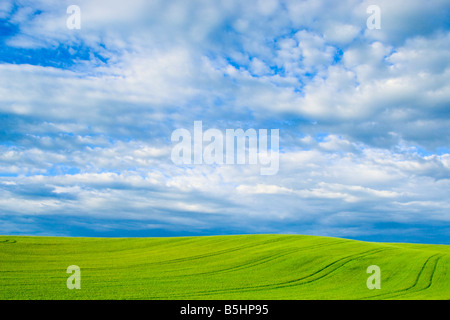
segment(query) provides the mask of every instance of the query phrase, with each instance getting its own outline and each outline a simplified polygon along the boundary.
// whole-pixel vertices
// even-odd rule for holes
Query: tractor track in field
[[[114,268],[119,269],[126,269],[132,267],[159,265],[163,266],[175,264],[208,258],[239,251],[266,245],[278,242],[282,242],[286,238],[280,237],[278,238],[272,239],[262,242],[246,245],[239,246],[221,250],[214,251],[202,254],[196,255],[157,261],[152,261],[139,263],[135,263],[131,265],[118,266],[114,266]],[[145,257],[146,256],[141,254],[146,250],[139,251],[140,258]],[[149,251],[147,252],[151,254],[153,252]],[[125,258],[122,255],[121,259]],[[108,268],[112,267],[109,264]]]
[[[178,276],[183,278],[187,277],[203,275],[225,273],[232,272],[250,268],[261,265],[286,256],[304,251],[308,251],[314,249],[320,248],[325,246],[328,247],[342,243],[342,241],[334,241],[332,242],[324,243],[315,245],[307,246],[299,248],[292,248],[283,250],[283,252],[271,255],[257,260],[223,269],[197,273],[191,273],[193,274]]]
[[[300,284],[312,283],[310,282],[316,281],[325,277],[329,275],[337,270],[341,268],[345,265],[360,258],[387,250],[388,249],[382,248],[384,249],[374,249],[358,254],[353,255],[346,261],[334,269],[333,269],[329,272],[327,272],[319,277],[314,279],[303,282]],[[332,263],[318,271],[304,278],[293,280],[286,283],[293,283],[309,278],[330,267],[336,263],[346,259],[340,259]],[[357,256],[354,258],[350,258],[354,256]]]
[[[278,242],[281,242],[286,239],[281,237],[280,238],[272,239],[271,240],[249,245],[245,245],[237,247],[215,251],[208,253],[197,255],[180,258],[171,259],[163,261],[159,261],[150,263],[151,264],[161,265],[172,264],[207,258],[230,253],[238,251],[257,247]]]
[[[8,244],[12,244],[17,242],[18,241],[14,240],[7,239],[5,240],[0,241],[0,243]]]
[[[310,274],[297,279],[275,283],[270,284],[246,287],[215,290],[201,291],[193,293],[193,295],[200,295],[200,296],[213,294],[241,292],[246,291],[264,290],[298,286],[308,284],[326,277],[343,267],[345,265],[360,258],[364,257],[384,251],[390,248],[383,248],[381,249],[373,249],[348,256],[341,258],[330,263],[324,267]],[[317,275],[320,275],[314,279],[313,277]],[[323,274],[319,274],[323,272]],[[333,268],[331,267],[336,266]]]
[[[162,266],[167,266],[179,264],[186,262],[190,262],[194,260],[200,260],[249,249],[264,246],[273,243],[282,241],[285,238],[279,238],[261,243],[230,248],[228,249],[213,251],[208,253],[186,257],[160,261],[143,262],[130,265],[118,266],[114,266],[115,269],[127,269],[131,267],[136,268],[134,267]],[[293,248],[291,253],[319,248],[326,246],[337,245],[346,242],[341,240],[334,240],[327,242],[303,247]],[[212,274],[219,272],[231,272],[235,269],[247,268],[258,263],[259,259],[257,262],[252,262],[220,270],[216,270],[209,272],[204,272],[179,276],[184,278],[190,276],[200,275],[209,273]],[[269,256],[263,260],[273,260],[280,257],[275,257]],[[106,268],[112,268],[109,264]],[[283,256],[290,254],[286,253]]]
[[[273,239],[269,241],[260,242],[255,244],[236,247],[231,248],[222,250],[214,251],[210,253],[206,253],[204,254],[186,257],[173,259],[162,261],[151,263],[154,264],[170,264],[189,261],[202,259],[230,253],[257,247],[260,247],[277,242],[282,242],[286,238],[276,238],[278,239]],[[303,247],[299,247],[298,250],[306,249],[310,248],[316,248],[330,245],[330,242],[309,246]],[[343,240],[332,241],[333,244],[343,243]]]
[[[407,288],[373,296],[369,296],[361,299],[368,299],[379,298],[384,297],[384,299],[388,299],[406,295],[410,293],[414,293],[426,290],[431,287],[437,266],[440,259],[445,255],[439,254],[435,254],[430,256],[429,256],[422,266],[415,280],[414,284]],[[424,271],[429,263],[434,263],[433,264],[433,268],[428,280],[426,286],[417,290],[413,290],[418,286],[419,282],[422,277]],[[435,257],[436,257],[433,262],[430,262],[430,260]]]
[[[283,253],[280,253],[263,258],[247,263],[218,270],[214,270],[205,272],[194,273],[186,275],[182,275],[178,276],[183,278],[204,275],[212,275],[237,271],[246,269],[265,264],[269,262],[273,261],[292,254],[298,252],[298,249],[291,249],[287,250],[284,250]]]

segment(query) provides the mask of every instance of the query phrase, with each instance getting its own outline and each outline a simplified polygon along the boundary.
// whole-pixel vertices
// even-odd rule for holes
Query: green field
[[[233,236],[159,238],[79,238],[0,236],[0,299],[183,299],[287,299],[450,299],[450,245],[430,245],[365,242],[335,238],[293,235],[243,235]],[[81,270],[81,289],[68,290],[66,280],[71,275],[65,272],[69,265],[78,265]],[[378,265],[381,271],[381,289],[368,289],[366,283],[369,275],[366,270],[369,265]]]

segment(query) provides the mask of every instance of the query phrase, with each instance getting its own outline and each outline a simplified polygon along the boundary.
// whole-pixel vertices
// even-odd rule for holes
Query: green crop
[[[167,300],[224,299],[283,299],[287,300],[298,299],[450,299],[450,246],[367,242],[325,237],[293,235],[242,235],[230,236],[155,238],[84,238],[0,236],[0,299],[163,299]],[[368,289],[366,282],[370,275],[366,271],[369,265],[378,265],[381,271],[381,289]],[[81,288],[69,290],[65,282],[70,275],[66,271],[69,265],[79,266],[81,274]]]

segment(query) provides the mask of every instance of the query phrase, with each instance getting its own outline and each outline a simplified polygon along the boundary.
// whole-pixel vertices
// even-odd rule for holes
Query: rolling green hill
[[[438,245],[375,243],[324,237],[292,235],[244,235],[232,236],[161,238],[79,238],[0,236],[0,299],[221,299],[425,299],[450,299],[450,246]],[[378,265],[381,271],[381,289],[368,290],[366,282],[370,275],[365,271],[369,265]],[[78,265],[81,270],[81,289],[68,290],[66,280],[71,275],[65,272],[70,265]]]

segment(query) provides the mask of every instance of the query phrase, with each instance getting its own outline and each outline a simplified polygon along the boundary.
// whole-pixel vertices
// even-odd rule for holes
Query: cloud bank
[[[0,234],[119,236],[155,236],[253,233],[300,233],[370,240],[450,243],[450,152],[450,6],[447,1],[368,1],[200,1],[76,1],[81,11],[81,29],[68,29],[66,8],[75,2],[35,1],[2,1],[0,14]],[[202,121],[205,129],[280,129],[280,163],[277,175],[262,176],[258,165],[175,165],[170,158],[172,149],[171,132],[182,127],[191,130],[195,121]],[[367,6],[375,4],[381,8],[381,29],[367,29]]]

